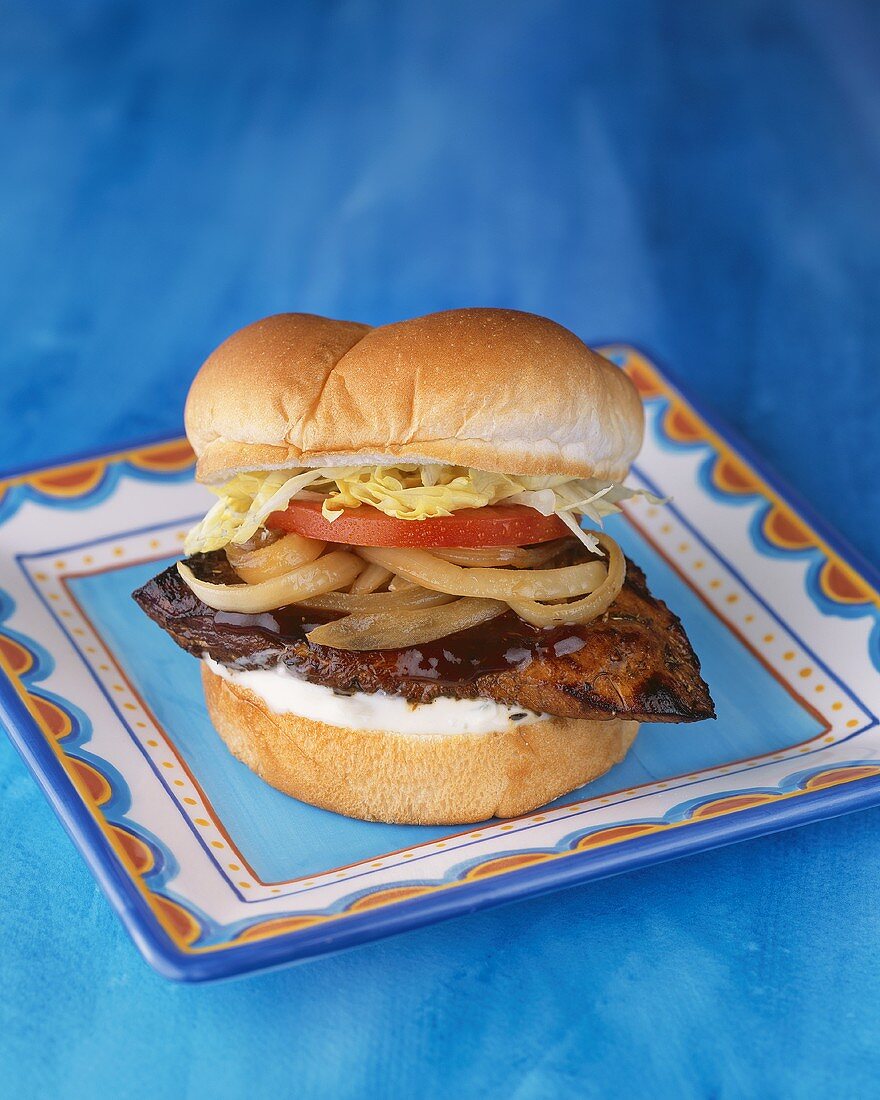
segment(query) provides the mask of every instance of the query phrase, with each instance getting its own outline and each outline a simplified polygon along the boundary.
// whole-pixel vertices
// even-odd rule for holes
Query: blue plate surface
[[[178,556],[183,534],[208,501],[192,476],[192,456],[184,441],[171,440],[7,477],[0,502],[0,705],[11,735],[146,957],[168,976],[193,980],[225,976],[320,954],[440,918],[856,808],[880,800],[878,581],[720,428],[694,406],[655,364],[630,347],[604,349],[637,383],[646,405],[648,436],[631,481],[674,499],[665,507],[636,502],[609,528],[646,572],[653,590],[682,617],[718,706],[718,720],[690,726],[644,725],[627,759],[597,782],[523,818],[456,830],[360,823],[294,801],[267,786],[226,751],[206,717],[196,663],[140,613],[129,597],[134,588]]]

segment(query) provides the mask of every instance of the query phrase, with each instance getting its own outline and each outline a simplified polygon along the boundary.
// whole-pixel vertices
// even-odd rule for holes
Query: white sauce
[[[427,704],[410,703],[402,697],[378,693],[355,692],[349,695],[338,693],[326,686],[311,683],[291,673],[283,666],[257,670],[232,670],[214,661],[206,654],[204,659],[210,670],[229,682],[253,692],[275,714],[291,713],[304,718],[350,729],[373,729],[411,735],[436,736],[501,732],[511,728],[545,720],[548,716],[482,699],[465,700],[441,697]],[[512,715],[523,715],[515,720]]]

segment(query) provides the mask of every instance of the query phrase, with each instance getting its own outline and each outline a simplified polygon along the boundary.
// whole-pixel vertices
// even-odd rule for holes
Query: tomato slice
[[[451,547],[484,548],[499,546],[519,546],[549,541],[568,534],[567,526],[555,515],[547,517],[525,506],[501,505],[461,510],[448,517],[434,517],[423,520],[402,520],[389,516],[368,505],[346,511],[331,523],[323,517],[320,502],[292,500],[285,511],[276,512],[269,516],[266,525],[272,529],[293,532],[324,541],[379,547]]]

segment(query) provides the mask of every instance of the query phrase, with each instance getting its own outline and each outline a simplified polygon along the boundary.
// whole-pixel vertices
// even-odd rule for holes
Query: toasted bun
[[[193,383],[186,406],[186,431],[198,458],[197,474],[202,481],[220,482],[243,470],[352,464],[443,463],[522,475],[557,475],[622,479],[641,446],[644,416],[637,393],[626,376],[562,326],[533,314],[499,309],[464,309],[438,313],[377,328],[297,313],[278,314],[249,325],[226,340],[205,362]]]
[[[625,756],[637,732],[639,723],[618,719],[591,721],[556,718],[498,733],[433,736],[412,736],[378,730],[351,730],[288,714],[274,714],[254,693],[217,675],[202,663],[202,676],[209,715],[232,753],[273,786],[302,801],[354,818],[406,824],[462,824],[524,814],[602,775]]]

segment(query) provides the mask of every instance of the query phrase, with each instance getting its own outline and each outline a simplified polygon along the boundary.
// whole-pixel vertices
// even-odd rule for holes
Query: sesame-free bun
[[[430,736],[344,728],[286,713],[276,714],[254,693],[221,677],[202,662],[202,678],[209,715],[231,752],[271,785],[300,800],[350,817],[393,823],[454,825],[524,814],[600,776],[625,756],[639,728],[636,722],[619,719],[591,721],[553,717],[498,733]]]
[[[186,431],[198,459],[197,476],[205,482],[221,482],[244,470],[356,464],[442,463],[521,475],[561,475],[619,480],[625,476],[642,443],[643,413],[636,390],[625,375],[566,329],[545,318],[522,312],[489,308],[451,310],[376,328],[299,313],[280,314],[255,322],[232,335],[212,353],[195,377],[186,405]]]

